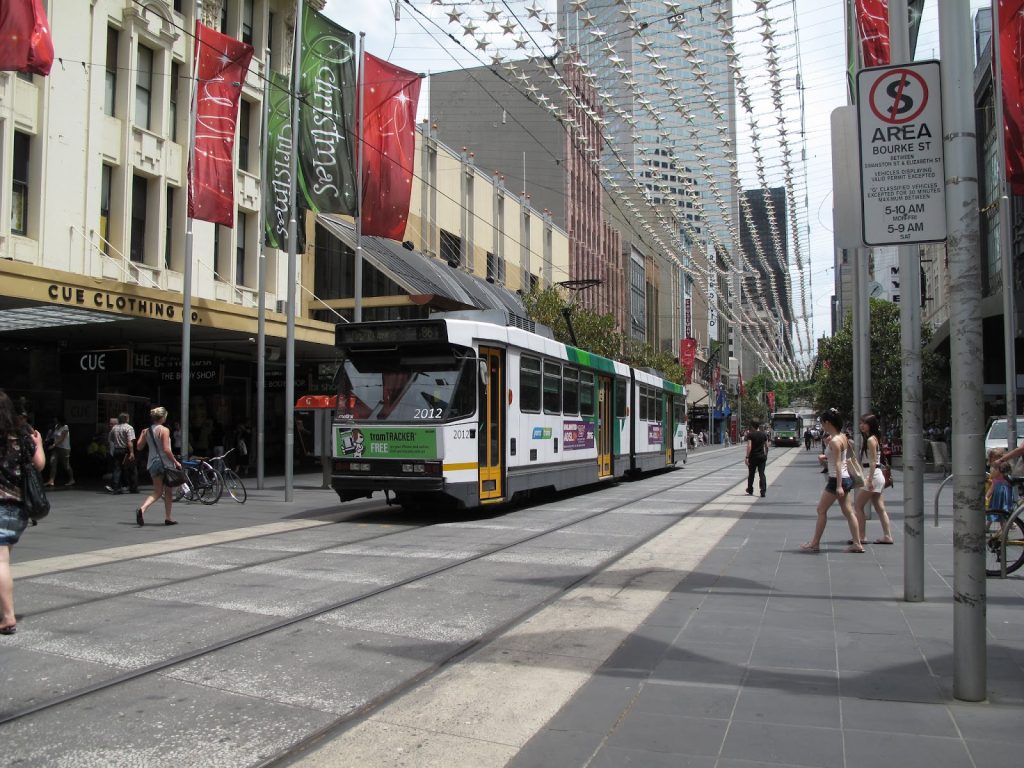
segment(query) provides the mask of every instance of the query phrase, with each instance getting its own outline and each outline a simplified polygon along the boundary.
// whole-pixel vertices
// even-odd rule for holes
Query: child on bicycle
[[[993,448],[988,453],[989,472],[986,484],[986,509],[990,512],[998,512],[1009,513],[1013,507],[1012,489],[1006,474],[1007,466],[1004,461],[1004,456],[1008,450],[1004,448]]]

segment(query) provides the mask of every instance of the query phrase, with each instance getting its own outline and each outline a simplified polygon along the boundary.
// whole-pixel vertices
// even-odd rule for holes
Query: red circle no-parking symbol
[[[900,68],[887,71],[880,75],[871,86],[869,93],[869,105],[873,114],[883,122],[894,125],[901,125],[912,121],[921,115],[927,106],[929,94],[927,83],[919,73],[910,69]]]

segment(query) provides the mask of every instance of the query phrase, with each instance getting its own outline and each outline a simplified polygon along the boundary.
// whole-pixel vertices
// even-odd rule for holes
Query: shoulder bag
[[[159,457],[163,470],[163,481],[165,486],[170,487],[177,487],[183,484],[186,480],[184,471],[173,466],[168,466],[153,427],[150,427],[149,430],[153,445]]]
[[[44,518],[49,514],[51,506],[46,496],[43,483],[39,472],[31,461],[35,451],[34,442],[30,436],[26,436],[22,443],[22,503],[24,512],[29,519],[36,522]]]
[[[864,476],[861,468],[859,459],[855,457],[853,458],[847,458],[846,463],[847,471],[853,482],[854,487],[859,488],[863,488],[865,484]]]

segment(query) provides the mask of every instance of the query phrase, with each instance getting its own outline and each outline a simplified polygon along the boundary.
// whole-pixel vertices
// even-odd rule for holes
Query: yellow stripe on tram
[[[478,469],[478,462],[469,462],[467,463],[452,463],[443,465],[443,470],[447,472],[449,471],[470,470],[474,470]]]

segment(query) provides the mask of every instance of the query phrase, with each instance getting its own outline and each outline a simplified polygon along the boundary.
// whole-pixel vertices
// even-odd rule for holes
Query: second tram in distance
[[[398,502],[406,506],[439,505],[469,507],[507,501],[517,495],[541,489],[560,490],[667,467],[686,460],[685,388],[661,377],[556,341],[545,327],[495,311],[434,314],[430,319],[337,325],[336,344],[343,358],[336,377],[337,399],[334,419],[332,484],[343,501],[383,491],[394,493]]]

